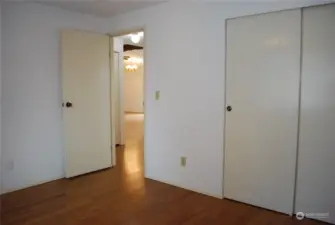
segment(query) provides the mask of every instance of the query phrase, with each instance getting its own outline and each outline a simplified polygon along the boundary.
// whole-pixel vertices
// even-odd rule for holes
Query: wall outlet
[[[158,100],[160,99],[160,91],[156,91],[155,94],[155,99]]]
[[[186,167],[187,158],[183,156],[183,157],[180,158],[180,162],[182,167]]]

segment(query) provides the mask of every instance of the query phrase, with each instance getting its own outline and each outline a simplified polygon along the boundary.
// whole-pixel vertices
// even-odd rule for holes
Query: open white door
[[[61,37],[61,41],[63,104],[63,121],[66,159],[65,170],[67,178],[76,176],[110,167],[112,166],[112,155],[111,148],[112,144],[111,123],[111,80],[110,73],[111,67],[109,58],[110,44],[109,36],[86,32],[71,30],[63,30]]]

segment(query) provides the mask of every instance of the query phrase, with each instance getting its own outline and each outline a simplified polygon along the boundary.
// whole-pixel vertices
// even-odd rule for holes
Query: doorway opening
[[[113,89],[118,93],[114,93],[115,98],[113,104],[116,110],[114,110],[115,114],[114,123],[116,149],[113,158],[117,160],[113,164],[122,166],[127,173],[137,173],[144,174],[144,112],[145,114],[144,94],[144,31],[140,31],[131,32],[120,36],[113,36],[114,54],[114,68],[114,72],[113,76],[117,87]]]

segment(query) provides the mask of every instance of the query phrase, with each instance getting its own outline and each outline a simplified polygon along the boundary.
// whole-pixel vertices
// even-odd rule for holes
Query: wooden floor
[[[7,194],[2,197],[1,225],[122,225],[200,225],[297,225],[311,225],[322,224],[315,221],[307,220],[298,221],[288,216],[228,200],[217,199],[144,178],[143,173],[143,115],[126,115],[126,149],[118,148],[117,153],[117,167],[69,180],[61,180]]]

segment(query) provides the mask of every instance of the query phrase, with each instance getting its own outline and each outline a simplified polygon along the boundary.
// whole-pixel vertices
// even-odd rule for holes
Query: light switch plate
[[[156,91],[155,94],[155,99],[158,100],[159,100],[160,96],[160,91]]]
[[[181,159],[181,166],[184,167],[186,166],[187,158],[183,156],[184,157],[181,157],[180,161]]]

